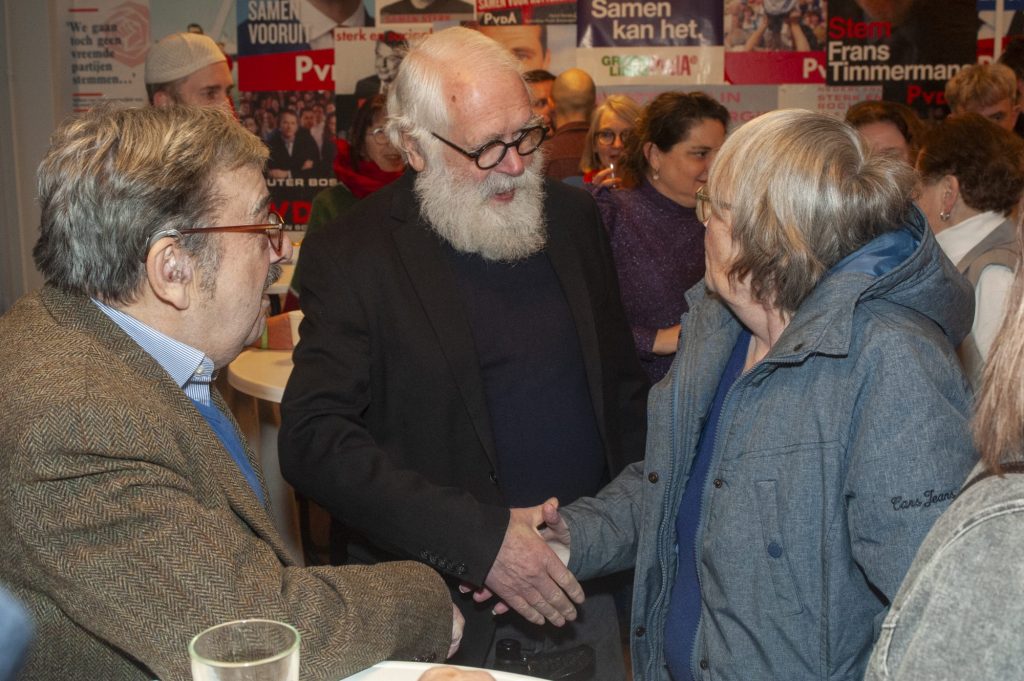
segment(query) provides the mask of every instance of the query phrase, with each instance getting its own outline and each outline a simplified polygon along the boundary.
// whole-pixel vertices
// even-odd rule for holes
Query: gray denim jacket
[[[974,681],[1005,681],[1024,678],[1024,646],[1021,628],[1024,623],[1024,474],[1009,474],[1004,477],[990,477],[971,487],[940,517],[925,540],[887,616],[869,664],[865,681],[934,681],[938,679],[970,679]],[[981,471],[980,464],[970,477]]]
[[[572,537],[570,569],[583,578],[636,566],[632,650],[635,680],[652,681],[669,678],[663,654],[666,613],[678,559],[697,560],[702,597],[701,618],[693,656],[695,677],[710,681],[860,679],[888,606],[927,531],[956,494],[976,458],[968,428],[969,392],[953,349],[970,329],[974,309],[971,288],[939,249],[922,216],[914,211],[906,227],[917,242],[878,273],[855,267],[828,275],[804,302],[767,358],[738,379],[725,398],[702,503],[697,556],[676,557],[675,517],[701,430],[724,365],[741,329],[737,320],[718,299],[704,294],[702,283],[687,293],[690,309],[683,317],[679,351],[669,375],[651,390],[646,459],[629,467],[595,498],[582,499],[563,509]]]

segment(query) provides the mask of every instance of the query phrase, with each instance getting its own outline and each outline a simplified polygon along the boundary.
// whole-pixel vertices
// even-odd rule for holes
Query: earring
[[[656,170],[654,170],[653,175],[653,180],[657,181],[660,179],[660,175],[658,171]]]
[[[951,208],[946,210],[940,210],[939,216],[941,220],[945,222],[949,220],[951,216],[952,206]],[[943,195],[943,203],[946,203],[952,196],[951,191],[947,188]],[[953,199],[955,205],[956,198]]]

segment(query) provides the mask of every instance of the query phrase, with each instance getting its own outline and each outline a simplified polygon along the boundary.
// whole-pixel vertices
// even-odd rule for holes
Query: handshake
[[[495,615],[514,610],[530,622],[540,625],[547,621],[558,627],[577,617],[575,605],[584,603],[583,589],[567,567],[570,539],[569,530],[558,511],[558,499],[552,498],[535,507],[511,509],[509,523],[501,546],[483,586],[464,585],[459,588],[464,593],[472,592],[474,601],[480,603],[495,597],[499,599],[493,610]],[[461,639],[463,620],[456,607],[451,654],[455,652]],[[566,554],[564,561],[552,547]]]

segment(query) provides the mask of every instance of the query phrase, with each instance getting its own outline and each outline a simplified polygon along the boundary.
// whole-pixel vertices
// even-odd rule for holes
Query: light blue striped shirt
[[[267,504],[256,472],[246,455],[245,447],[238,435],[231,420],[215,405],[211,404],[211,384],[214,368],[214,362],[202,352],[166,335],[130,316],[95,299],[90,300],[161,365],[175,382],[196,405],[200,413],[207,422],[236,464],[261,505]]]
[[[210,386],[214,370],[214,362],[202,352],[164,334],[132,317],[93,298],[92,302],[118,326],[158,362],[184,391],[189,398],[204,405],[211,405]]]

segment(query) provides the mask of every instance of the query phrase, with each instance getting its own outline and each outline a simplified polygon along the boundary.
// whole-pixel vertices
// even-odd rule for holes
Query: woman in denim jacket
[[[937,521],[922,545],[882,627],[882,631],[871,658],[865,681],[930,681],[959,678],[975,681],[1002,681],[1024,678],[1024,652],[1020,630],[1024,615],[1024,413],[1024,273],[1018,265],[1001,328],[993,344],[983,375],[977,402],[974,429],[982,460],[968,479],[957,500]]]
[[[970,329],[973,310],[971,288],[941,253],[921,214],[911,205],[914,171],[891,157],[871,154],[853,129],[825,115],[795,110],[769,113],[741,127],[723,146],[697,207],[706,226],[707,275],[704,282],[688,292],[678,354],[668,376],[650,391],[647,454],[593,498],[580,500],[558,513],[551,503],[542,508],[550,536],[571,545],[570,568],[582,579],[636,566],[632,640],[634,674],[637,681],[860,679],[888,606],[928,529],[956,494],[976,458],[967,425],[970,398],[953,349]]]

